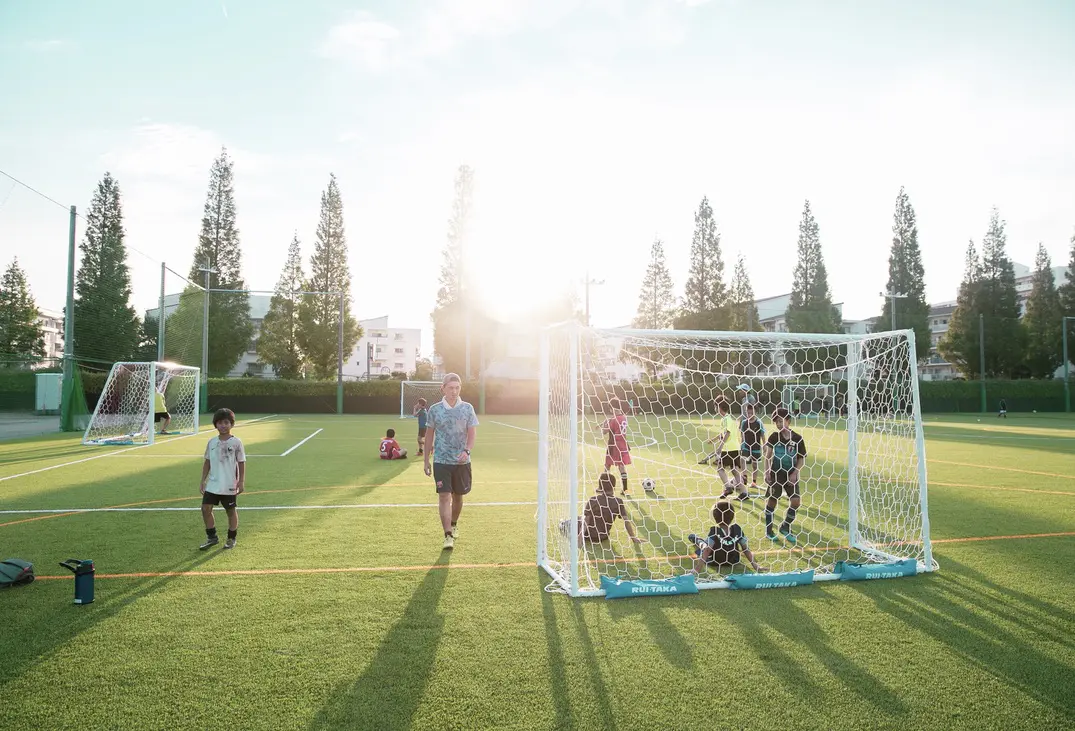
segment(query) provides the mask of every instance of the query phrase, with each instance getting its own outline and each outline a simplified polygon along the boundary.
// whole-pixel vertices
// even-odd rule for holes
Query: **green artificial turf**
[[[621,600],[575,599],[545,591],[550,578],[534,565],[537,446],[534,417],[484,417],[474,455],[474,503],[523,503],[465,507],[455,551],[443,553],[432,485],[417,459],[389,463],[376,460],[377,442],[388,426],[413,451],[415,423],[387,417],[293,415],[236,426],[250,456],[236,549],[201,552],[202,523],[197,509],[200,456],[210,432],[136,449],[81,447],[75,434],[0,443],[0,480],[1,511],[129,506],[153,511],[0,514],[0,553],[33,561],[38,575],[61,577],[63,558],[93,558],[98,572],[95,603],[75,607],[70,575],[0,592],[0,728],[7,729],[362,729],[589,729],[782,728],[787,729],[1062,728],[1075,726],[1075,422],[1061,416],[928,417],[926,428],[933,549],[940,571],[909,578],[763,591],[703,591],[699,595]],[[644,555],[665,571],[685,546],[675,537],[694,517],[689,504],[637,498],[630,509],[647,542]],[[739,519],[768,564],[785,570],[807,564],[786,548],[760,546],[760,503],[744,505]],[[806,486],[801,530],[838,545],[839,510],[823,515]],[[831,507],[843,499],[836,443],[810,458]],[[678,467],[655,475],[666,497],[714,490],[702,480],[670,480]],[[632,552],[619,527],[611,550],[621,558]],[[807,439],[824,448],[824,429],[803,425]],[[320,428],[319,434],[284,457],[280,455]]]

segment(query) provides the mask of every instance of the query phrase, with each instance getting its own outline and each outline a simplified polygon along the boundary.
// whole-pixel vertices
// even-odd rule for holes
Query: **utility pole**
[[[888,292],[881,292],[881,296],[891,300],[890,312],[891,318],[891,330],[896,331],[896,299],[908,298],[908,294]]]
[[[201,373],[202,382],[200,412],[205,413],[208,409],[208,347],[210,292],[210,275],[219,271],[211,267],[211,262],[207,259],[204,267],[199,268],[199,271],[204,273],[203,319]]]
[[[980,368],[980,389],[981,411],[984,414],[987,410],[987,398],[985,376],[986,378],[985,367],[985,342],[984,313],[979,313],[979,346]]]
[[[585,286],[585,322],[588,327],[590,324],[590,285],[600,286],[605,284],[605,280],[597,280],[591,279],[588,271],[587,270],[584,282]]]
[[[1063,371],[1065,402],[1065,412],[1071,412],[1071,407],[1070,372],[1068,340],[1068,333],[1069,321],[1075,325],[1075,317],[1071,316],[1066,316],[1062,318],[1062,341]]]

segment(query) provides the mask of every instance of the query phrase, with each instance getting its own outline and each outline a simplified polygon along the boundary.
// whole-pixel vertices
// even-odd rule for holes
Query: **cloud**
[[[373,15],[365,11],[352,12],[345,21],[331,28],[319,47],[319,54],[326,58],[355,64],[377,72],[391,64],[395,54],[395,50],[400,33],[394,26],[375,19]]]
[[[73,45],[68,41],[59,39],[48,39],[46,40],[31,40],[27,41],[23,44],[26,49],[33,51],[42,53],[56,51]]]

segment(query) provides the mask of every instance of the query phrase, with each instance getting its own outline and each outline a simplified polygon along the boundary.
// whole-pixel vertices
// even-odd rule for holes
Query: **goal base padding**
[[[814,584],[815,574],[814,568],[804,571],[777,573],[740,574],[728,576],[726,580],[732,589],[742,590],[747,589],[758,589],[781,588]]]
[[[918,573],[918,561],[912,557],[904,560],[883,564],[866,564],[841,561],[837,562],[834,572],[839,575],[841,581],[852,581],[913,576]]]
[[[600,581],[606,600],[635,597],[654,596],[662,596],[678,594],[697,594],[699,590],[693,574],[685,574],[665,579],[636,579],[632,580],[616,579],[606,576],[601,576]]]

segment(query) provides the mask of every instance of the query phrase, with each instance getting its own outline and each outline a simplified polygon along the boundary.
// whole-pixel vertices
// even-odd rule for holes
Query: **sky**
[[[686,280],[694,211],[707,195],[721,235],[727,277],[741,253],[759,298],[790,291],[802,202],[808,198],[818,223],[833,296],[850,319],[881,312],[895,198],[903,185],[916,211],[930,301],[954,300],[968,239],[981,240],[994,205],[1007,223],[1009,256],[1030,265],[1040,241],[1058,265],[1067,263],[1075,216],[1075,2],[803,0],[400,0],[361,3],[338,0],[191,0],[181,3],[55,0],[0,3],[0,169],[49,196],[62,208],[0,175],[0,265],[18,254],[39,306],[58,310],[64,303],[69,204],[85,214],[96,183],[109,170],[121,184],[135,302],[139,312],[156,304],[162,260],[181,273],[190,269],[212,161],[225,145],[233,157],[244,275],[251,289],[273,289],[295,231],[307,258],[312,251],[321,194],[333,172],[342,191],[355,310],[361,319],[388,314],[392,327],[423,327],[423,352],[432,348],[430,320],[458,165],[475,169],[474,220],[468,255],[485,297],[502,317],[522,312],[566,285],[601,279],[590,291],[594,325],[625,326],[633,316],[651,242],[662,239],[679,296]]]

